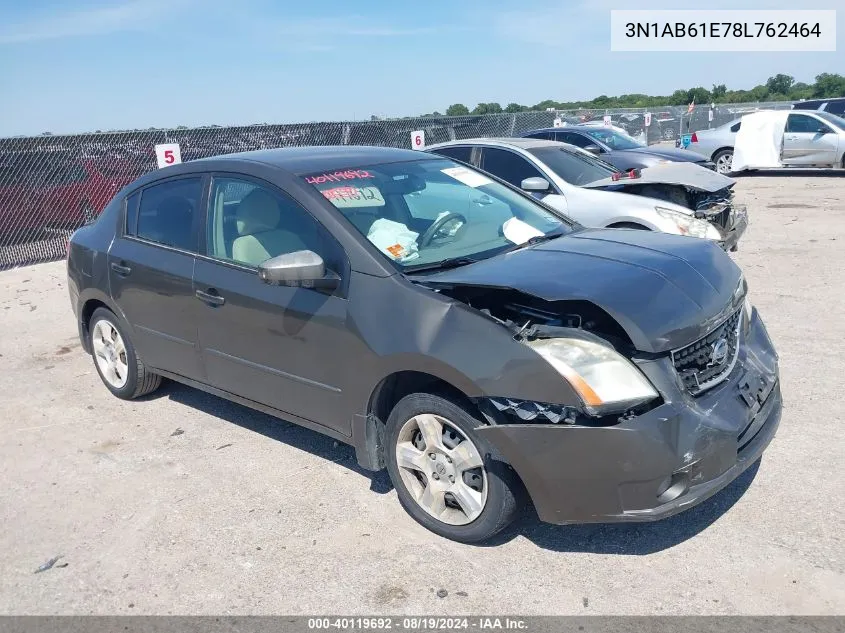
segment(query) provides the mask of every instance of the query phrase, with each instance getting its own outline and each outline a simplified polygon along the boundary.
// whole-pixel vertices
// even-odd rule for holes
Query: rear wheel
[[[713,161],[716,166],[716,171],[721,174],[726,175],[732,171],[732,165],[733,149],[725,149],[717,152],[713,157]]]
[[[114,314],[105,308],[98,308],[93,314],[89,323],[90,346],[93,354],[96,369],[106,387],[117,397],[129,400],[155,391],[161,385],[161,376],[149,371],[136,354],[133,344],[123,330]]]
[[[494,450],[474,429],[484,424],[452,400],[430,394],[416,393],[404,397],[393,409],[387,423],[386,459],[388,471],[402,505],[413,518],[428,529],[451,540],[469,543],[487,540],[512,522],[521,505],[523,496],[521,483],[511,468],[501,460],[493,457]]]

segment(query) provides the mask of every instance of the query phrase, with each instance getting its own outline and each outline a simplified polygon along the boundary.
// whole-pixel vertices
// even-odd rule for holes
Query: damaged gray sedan
[[[448,157],[477,167],[527,192],[586,226],[654,230],[673,234],[694,236],[715,241],[726,250],[735,250],[748,225],[747,209],[734,201],[734,180],[692,163],[675,162],[622,172],[583,149],[565,143],[529,138],[479,138],[445,142],[430,146],[426,151]]]
[[[737,266],[714,242],[653,232],[585,228],[529,196],[474,169],[438,156],[387,148],[327,147],[260,151],[193,161],[150,173],[121,190],[96,221],[73,234],[68,253],[69,291],[82,343],[108,391],[129,400],[153,392],[166,377],[302,425],[354,446],[361,467],[374,471],[387,468],[402,505],[415,520],[440,535],[463,542],[485,541],[512,521],[529,496],[542,521],[557,523],[656,520],[689,508],[722,489],[759,458],[775,434],[782,413],[777,356]]]

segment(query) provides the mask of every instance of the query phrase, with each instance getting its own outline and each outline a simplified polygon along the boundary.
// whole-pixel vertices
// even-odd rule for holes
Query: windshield
[[[462,264],[492,256],[535,238],[557,235],[571,231],[571,221],[546,209],[528,197],[492,180],[480,172],[446,159],[425,159],[416,161],[362,166],[342,171],[304,175],[304,180],[315,188],[390,260],[406,271],[422,268]]]
[[[835,126],[841,130],[845,131],[845,119],[836,115],[823,111],[817,111],[813,113],[822,118],[826,121],[831,123]]]
[[[646,147],[628,135],[627,135],[605,127],[598,127],[594,128],[583,128],[583,131],[591,137],[603,143],[612,149],[619,150],[625,150]]]
[[[618,171],[608,164],[594,157],[587,152],[575,151],[560,147],[545,147],[527,150],[543,162],[556,174],[569,184],[580,186],[611,176]]]

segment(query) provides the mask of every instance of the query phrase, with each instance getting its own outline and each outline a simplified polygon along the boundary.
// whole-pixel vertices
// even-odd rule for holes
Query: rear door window
[[[197,230],[197,215],[202,195],[202,177],[192,177],[168,181],[148,187],[142,190],[137,210],[136,225],[127,227],[128,233],[151,242],[196,253],[198,249]]]
[[[572,132],[560,132],[556,132],[556,141],[562,142],[574,145],[578,147],[584,148],[590,145],[596,145],[595,141],[584,135]]]
[[[439,155],[445,156],[452,159],[467,163],[471,163],[472,147],[470,146],[452,146],[448,147],[438,148],[432,151]]]

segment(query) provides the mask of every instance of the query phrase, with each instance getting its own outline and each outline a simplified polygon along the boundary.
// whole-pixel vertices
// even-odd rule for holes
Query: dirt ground
[[[0,614],[476,614],[845,614],[845,551],[843,544],[845,425],[845,283],[845,178],[840,176],[758,175],[740,178],[736,187],[749,206],[752,223],[736,257],[747,273],[753,298],[780,353],[785,411],[779,432],[760,464],[705,504],[662,522],[640,525],[554,527],[527,515],[491,546],[471,547],[443,540],[414,523],[402,510],[385,474],[371,476],[357,468],[351,449],[315,433],[173,383],[146,400],[126,403],[109,395],[79,345],[67,293],[63,261],[0,273]],[[56,556],[62,557],[48,571],[33,572]]]

